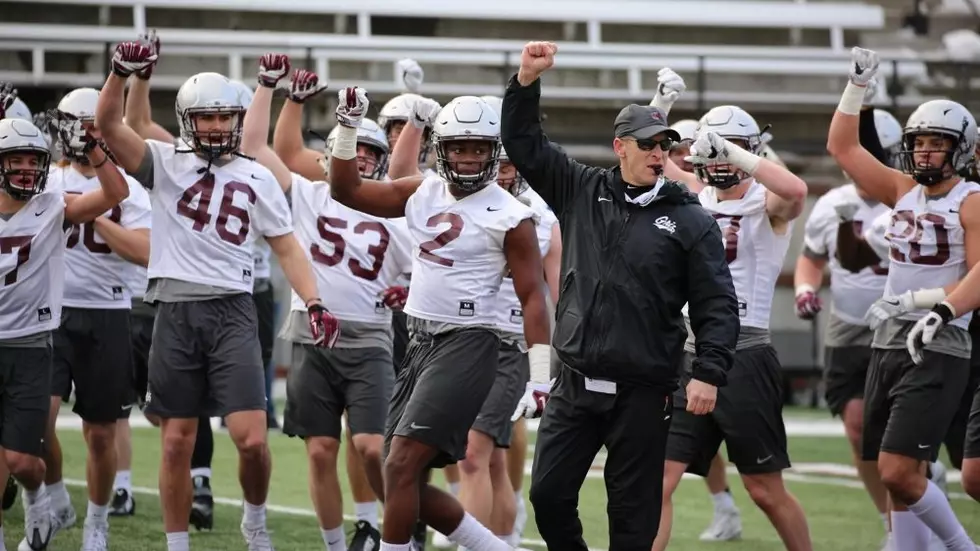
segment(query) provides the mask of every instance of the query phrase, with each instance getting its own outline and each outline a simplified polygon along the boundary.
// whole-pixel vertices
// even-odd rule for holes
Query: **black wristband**
[[[954,318],[954,314],[950,308],[945,302],[941,302],[933,307],[932,311],[938,314],[941,318],[944,324],[948,324]]]

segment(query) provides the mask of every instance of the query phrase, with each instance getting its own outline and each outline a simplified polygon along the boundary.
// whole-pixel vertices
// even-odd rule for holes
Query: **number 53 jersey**
[[[459,200],[449,192],[446,181],[436,175],[425,179],[406,204],[406,219],[414,244],[412,256],[412,284],[405,310],[407,314],[425,320],[463,325],[495,325],[497,295],[506,271],[504,240],[507,233],[525,219],[532,219],[536,225],[540,219],[537,214],[495,183]]]
[[[180,141],[176,145],[146,139],[148,153],[152,156],[152,184],[150,190],[152,213],[151,246],[148,274],[149,279],[165,278],[251,293],[253,285],[254,255],[257,238],[282,236],[293,232],[291,213],[284,194],[271,172],[257,162],[244,158],[234,157],[228,161],[210,163],[190,151],[190,146]]]
[[[313,182],[293,173],[291,191],[293,215],[298,239],[306,251],[315,272],[320,293],[325,305],[339,320],[346,321],[383,324],[386,328],[391,322],[391,312],[382,301],[383,292],[411,270],[410,241],[403,219],[387,219],[375,217],[352,209],[332,199],[329,184],[322,182]],[[294,291],[292,295],[292,309],[305,311],[306,307]]]

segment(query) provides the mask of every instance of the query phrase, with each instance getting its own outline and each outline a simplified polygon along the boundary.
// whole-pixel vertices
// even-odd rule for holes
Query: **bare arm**
[[[125,123],[144,139],[151,139],[172,144],[176,138],[161,126],[152,120],[152,113],[150,101],[150,88],[149,79],[143,79],[133,75],[129,80],[129,88],[125,103]]]
[[[784,167],[767,159],[760,157],[760,161],[754,175],[756,179],[766,187],[768,191],[766,202],[766,208],[770,217],[778,219],[784,222],[790,222],[800,215],[804,207],[808,188],[804,181]]]
[[[513,279],[516,293],[521,303],[524,315],[524,330],[526,342],[529,348],[535,344],[550,344],[549,329],[550,327],[545,296],[542,261],[536,238],[533,221],[527,219],[522,221],[514,228],[507,232],[504,242],[504,251]]]
[[[421,175],[418,164],[419,154],[424,128],[419,128],[410,122],[405,124],[389,159],[388,176],[393,180],[398,178]]]
[[[129,173],[137,172],[146,154],[147,146],[141,136],[131,128],[123,123],[123,98],[126,79],[110,73],[100,94],[96,112],[96,123],[107,146],[112,152],[120,166]]]
[[[405,216],[405,204],[422,182],[422,176],[402,178],[389,182],[381,182],[362,178],[354,155],[350,154],[343,158],[336,157],[339,150],[356,151],[357,129],[341,126],[334,143],[334,151],[330,158],[330,183],[332,196],[346,206],[365,213],[381,217],[394,218]]]
[[[562,253],[562,244],[560,227],[556,222],[552,227],[550,246],[549,250],[543,259],[544,277],[548,287],[552,304],[557,304],[560,286],[560,273]]]
[[[150,230],[145,228],[133,229],[127,229],[103,216],[98,216],[94,221],[95,230],[104,240],[112,250],[127,261],[144,267],[148,266],[150,245]]]
[[[273,139],[273,149],[288,169],[312,181],[324,180],[324,155],[312,149],[306,147],[302,134],[302,116],[303,104],[287,99],[284,103],[275,127]]]
[[[116,206],[129,196],[129,187],[125,178],[100,147],[96,147],[86,155],[94,168],[100,184],[100,189],[66,199],[65,217],[67,221],[77,224],[90,221]]]
[[[293,233],[289,233],[279,236],[265,238],[273,252],[277,257],[284,274],[290,285],[305,303],[315,299],[320,298],[315,277],[308,258],[302,247],[296,239]]]
[[[289,169],[268,144],[271,103],[274,90],[266,86],[259,86],[245,115],[243,124],[242,153],[252,157],[272,172],[283,191],[288,193],[292,183],[292,175]],[[322,168],[321,175],[316,180],[322,179]]]
[[[801,285],[808,286],[815,291],[821,289],[824,274],[824,270],[827,264],[827,259],[814,254],[808,254],[806,248],[799,256],[794,274],[794,287],[798,289]]]

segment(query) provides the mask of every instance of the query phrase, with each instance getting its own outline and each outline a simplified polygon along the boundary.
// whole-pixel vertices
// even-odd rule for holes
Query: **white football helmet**
[[[217,73],[205,72],[190,77],[178,91],[175,107],[180,131],[180,138],[198,152],[213,158],[237,152],[241,144],[243,117],[245,109],[240,89],[228,78]],[[231,115],[230,126],[221,129],[200,131],[197,128],[197,118],[203,115]]]
[[[698,125],[698,121],[691,119],[685,119],[676,122],[669,127],[678,133],[681,139],[680,143],[689,142],[694,142]]]
[[[437,157],[436,164],[437,173],[444,179],[461,190],[469,192],[476,191],[491,183],[496,179],[499,167],[500,141],[500,121],[498,115],[491,106],[477,96],[460,96],[448,103],[439,113],[435,121],[433,139]],[[474,173],[467,173],[460,170],[460,163],[450,160],[448,144],[461,141],[480,141],[488,143],[489,154],[482,167]]]
[[[377,122],[384,131],[390,145],[394,147],[391,138],[393,125],[397,123],[407,124],[412,116],[415,102],[422,97],[412,93],[403,93],[386,102],[380,111]],[[432,147],[432,127],[427,125],[423,132],[418,161],[420,165],[425,164]]]
[[[24,102],[19,97],[15,97],[13,103],[6,111],[6,118],[11,119],[16,119],[25,120],[30,122],[33,120],[33,116],[30,110]]]
[[[390,150],[386,136],[382,128],[372,119],[364,118],[357,132],[357,144],[366,146],[374,150],[376,154],[376,159],[369,159],[365,157],[357,156],[358,164],[363,167],[360,176],[379,181],[385,176],[387,172]],[[326,138],[325,149],[328,153],[332,150],[340,125],[335,125]]]
[[[498,96],[489,95],[480,96],[480,98],[491,107],[498,115],[498,117],[502,117],[502,105],[503,99]]]
[[[890,113],[882,109],[874,109],[874,123],[879,141],[887,156],[887,165],[894,168],[902,168],[899,159],[899,154],[901,150],[901,146],[903,130],[901,123]]]
[[[57,106],[58,111],[72,116],[84,122],[93,123],[95,119],[95,112],[99,97],[99,91],[93,88],[78,88],[64,96]],[[63,155],[71,160],[84,164],[89,163],[86,156],[81,150],[72,150],[68,145],[59,141],[59,146]]]
[[[902,148],[900,154],[903,170],[914,178],[918,184],[931,186],[951,177],[956,173],[968,168],[974,157],[978,135],[977,124],[972,114],[959,103],[949,100],[932,100],[922,104],[911,114],[903,130]],[[915,136],[937,134],[952,139],[952,147],[946,153],[943,165],[939,166],[923,165],[917,164],[915,158]]]
[[[18,118],[6,118],[0,121],[0,189],[16,200],[25,201],[42,192],[46,185],[50,163],[50,151],[43,134],[31,121]],[[37,165],[13,167],[11,157],[20,154],[37,156]]]
[[[754,154],[759,154],[763,146],[762,132],[754,118],[741,108],[736,106],[727,105],[716,107],[710,110],[699,120],[695,135],[699,136],[704,132],[713,131],[721,137],[734,143]],[[749,175],[731,165],[713,164],[715,165],[695,165],[695,173],[702,182],[720,189],[726,189],[736,185]]]
[[[231,82],[239,91],[241,95],[241,100],[243,108],[247,110],[251,103],[254,96],[254,91],[248,85],[241,81],[237,80],[231,80]]]

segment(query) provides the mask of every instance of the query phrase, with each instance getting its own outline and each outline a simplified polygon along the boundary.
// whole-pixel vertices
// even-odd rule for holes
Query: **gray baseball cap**
[[[636,104],[631,104],[622,109],[614,121],[615,136],[620,138],[629,137],[640,140],[650,139],[656,135],[663,133],[673,141],[678,142],[682,139],[677,131],[670,128],[667,122],[667,117],[663,110],[652,106],[643,106]]]

